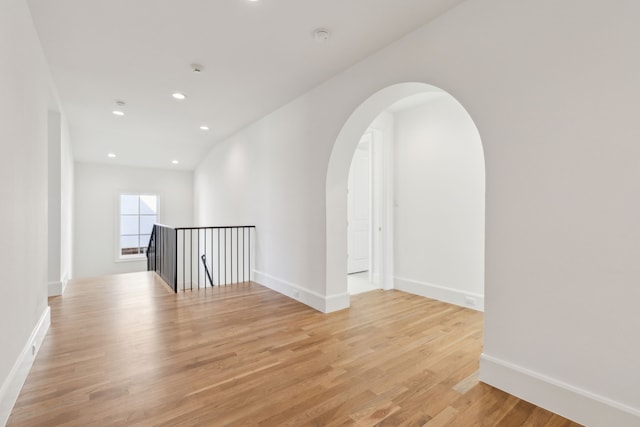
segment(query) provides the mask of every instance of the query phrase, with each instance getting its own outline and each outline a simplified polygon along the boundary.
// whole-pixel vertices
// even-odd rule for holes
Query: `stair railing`
[[[222,286],[251,281],[253,276],[252,259],[255,259],[253,242],[255,242],[255,226],[232,226],[186,227],[177,228],[156,224],[153,228],[147,252],[148,271],[154,271],[176,292],[181,289],[184,291],[202,288],[209,286]]]

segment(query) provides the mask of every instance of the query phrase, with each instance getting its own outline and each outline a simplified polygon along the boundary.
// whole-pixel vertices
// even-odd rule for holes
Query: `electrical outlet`
[[[464,300],[467,305],[475,307],[477,303],[476,298],[469,296],[465,296]]]

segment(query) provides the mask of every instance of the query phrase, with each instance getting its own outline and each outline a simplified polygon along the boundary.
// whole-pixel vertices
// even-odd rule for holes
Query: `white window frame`
[[[156,223],[160,223],[160,195],[157,193],[152,191],[146,192],[138,192],[122,191],[117,193],[116,210],[116,215],[115,258],[115,262],[139,262],[146,259],[146,254],[140,254],[122,255],[121,240],[121,213],[122,209],[121,202],[121,196],[154,196],[156,199]]]

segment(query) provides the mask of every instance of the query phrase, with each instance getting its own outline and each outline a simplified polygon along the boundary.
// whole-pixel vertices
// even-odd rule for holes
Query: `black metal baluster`
[[[243,270],[242,268],[243,274],[242,279],[243,277],[243,283],[246,282],[245,277],[245,252],[246,248],[245,243],[246,242],[245,237],[245,231],[246,227],[244,227],[242,228],[243,234],[242,232],[243,240],[243,256],[242,261]]]
[[[160,237],[159,241],[160,245],[159,250],[159,257],[158,270],[160,275],[162,276],[162,242],[163,230],[160,230]]]
[[[224,275],[225,279],[225,287],[227,284],[227,237],[227,228],[224,228],[224,261],[225,271]]]
[[[213,228],[210,229],[211,233],[211,249],[210,247],[211,261],[210,259],[211,271],[213,275],[213,256],[214,252],[213,247],[213,242],[214,238],[213,233]],[[212,288],[213,287],[213,283],[211,283]]]
[[[236,283],[239,283],[239,228],[236,228],[236,276]]]
[[[174,254],[174,259],[173,278],[174,284],[173,288],[174,292],[177,292],[178,286],[178,273],[177,269],[178,265],[178,256],[177,243],[178,239],[177,234],[178,236],[178,231],[176,228],[174,231],[174,245],[173,245],[175,253]]]
[[[157,273],[159,271],[158,258],[159,244],[158,239],[160,231],[159,230],[156,232],[154,244],[155,242],[154,257],[155,261],[154,265],[154,269]]]
[[[185,272],[186,267],[185,256],[186,256],[185,249],[185,230],[181,230],[182,232],[183,252],[183,263],[182,267],[183,271],[183,292],[184,290],[186,281]]]

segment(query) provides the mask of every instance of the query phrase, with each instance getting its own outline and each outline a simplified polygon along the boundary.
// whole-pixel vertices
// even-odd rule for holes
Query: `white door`
[[[372,145],[371,134],[367,133],[361,140],[355,153],[351,164],[348,182],[348,274],[369,271],[370,261],[370,220],[371,208],[370,204],[371,182],[371,149]]]

